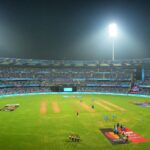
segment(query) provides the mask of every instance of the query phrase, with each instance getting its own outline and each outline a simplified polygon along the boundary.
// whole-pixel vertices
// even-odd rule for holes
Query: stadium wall
[[[22,96],[38,95],[44,95],[59,94],[73,94],[73,95],[77,94],[81,94],[86,95],[87,94],[92,95],[90,94],[99,95],[106,95],[121,96],[126,96],[141,97],[150,98],[150,95],[146,95],[136,94],[124,94],[112,93],[98,92],[74,92],[76,93],[68,92],[45,92],[41,93],[37,92],[38,93],[32,93],[18,94],[14,94],[4,95],[0,95],[0,98],[7,97]]]

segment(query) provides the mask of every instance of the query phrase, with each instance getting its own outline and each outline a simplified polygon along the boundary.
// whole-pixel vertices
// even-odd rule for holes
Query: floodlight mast
[[[109,25],[109,35],[112,39],[112,60],[113,62],[115,58],[114,54],[115,50],[115,39],[117,35],[117,25],[114,23],[113,23]]]
[[[114,57],[114,49],[115,41],[113,37],[112,42],[112,60],[113,62],[115,58]]]

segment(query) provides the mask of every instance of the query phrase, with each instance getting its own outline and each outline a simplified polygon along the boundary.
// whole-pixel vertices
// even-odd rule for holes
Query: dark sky
[[[108,34],[107,30],[109,23],[116,22],[119,28],[118,35],[115,41],[115,59],[126,58],[145,58],[150,57],[150,1],[138,0],[99,0],[53,0],[55,1],[47,0],[0,0],[0,57],[26,58],[43,59],[91,59],[95,60],[102,59],[111,59],[112,51],[112,42]]]

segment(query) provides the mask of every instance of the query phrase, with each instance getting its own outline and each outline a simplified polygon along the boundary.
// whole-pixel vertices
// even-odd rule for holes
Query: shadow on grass
[[[71,147],[75,148],[79,145],[82,144],[82,140],[81,140],[78,142],[72,141],[68,139],[67,139],[65,140],[64,140],[66,148],[67,147]]]

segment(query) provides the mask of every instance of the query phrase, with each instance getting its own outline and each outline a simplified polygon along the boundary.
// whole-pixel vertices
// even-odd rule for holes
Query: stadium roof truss
[[[8,58],[0,58],[0,66],[11,66],[9,65],[18,66],[43,66],[47,67],[52,66],[56,66],[60,67],[62,66],[67,67],[72,66],[81,67],[85,66],[94,67],[98,66],[102,67],[111,66],[117,67],[126,66],[134,66],[143,65],[150,66],[150,58],[144,59],[139,59],[125,60],[127,59],[121,60],[117,60],[113,61],[109,60],[104,60],[100,61],[96,60],[97,61],[89,60],[82,60],[84,61],[78,60],[44,60],[30,59],[26,59]]]

